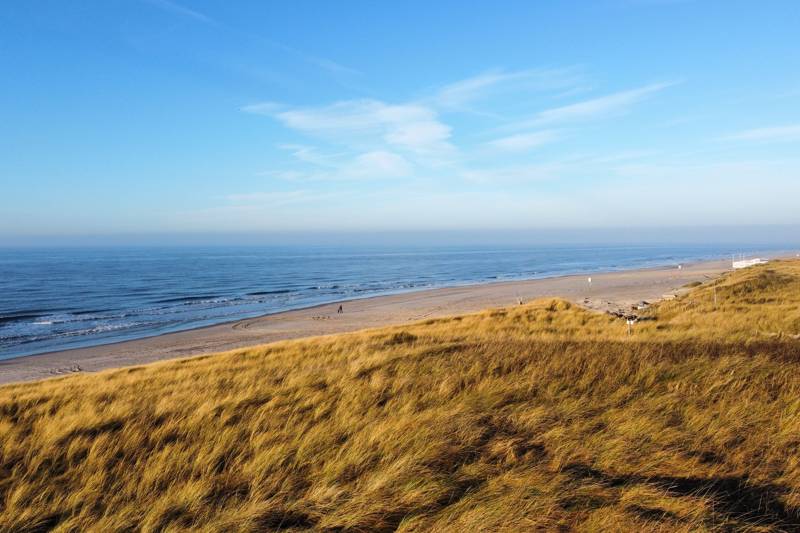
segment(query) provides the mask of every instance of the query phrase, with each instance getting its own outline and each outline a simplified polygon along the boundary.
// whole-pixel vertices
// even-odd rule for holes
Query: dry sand
[[[690,282],[706,280],[719,275],[730,268],[730,261],[714,261],[674,267],[591,274],[592,283],[588,282],[586,274],[525,281],[503,282],[428,290],[404,294],[374,297],[343,302],[344,313],[337,314],[338,303],[329,304],[136,340],[29,356],[0,361],[0,383],[34,380],[77,372],[93,372],[105,369],[147,363],[159,360],[218,352],[280,340],[346,332],[367,328],[412,322],[434,317],[480,311],[487,308],[517,305],[519,300],[525,301],[546,296],[559,296],[598,311],[616,310],[640,301],[656,301],[666,294],[674,293]]]

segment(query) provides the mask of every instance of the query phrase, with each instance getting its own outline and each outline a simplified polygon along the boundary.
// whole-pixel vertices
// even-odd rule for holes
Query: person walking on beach
[[[343,312],[343,307],[344,306],[340,305],[339,304],[337,312],[338,314],[342,314]]]

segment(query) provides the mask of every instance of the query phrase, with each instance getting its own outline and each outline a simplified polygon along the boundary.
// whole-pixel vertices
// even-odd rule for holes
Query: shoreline
[[[596,311],[603,312],[626,307],[642,300],[657,301],[665,294],[676,292],[689,283],[719,276],[730,269],[730,261],[721,259],[684,264],[681,270],[674,266],[573,274],[524,280],[495,281],[364,297],[321,304],[184,330],[163,333],[152,336],[81,348],[74,348],[0,360],[0,385],[143,364],[163,360],[201,355],[260,345],[276,341],[350,332],[368,328],[403,324],[431,318],[476,312],[489,308],[518,305],[520,299],[524,301],[546,297],[560,297]],[[344,306],[344,314],[335,313],[340,304]]]
[[[298,307],[268,312],[252,316],[232,319],[219,322],[164,331],[131,338],[93,344],[26,354],[14,355],[0,360],[0,366],[5,362],[30,357],[35,357],[66,353],[105,347],[157,338],[182,333],[200,331],[221,326],[231,325],[242,322],[261,319],[284,314],[311,310],[366,300],[408,295],[433,291],[522,283],[585,276],[601,276],[607,274],[667,269],[672,267],[666,265],[655,266],[624,268],[616,270],[591,270],[559,274],[545,275],[541,277],[496,280],[471,281],[449,285],[444,285],[425,288],[383,292],[364,296],[359,296],[306,305]],[[681,264],[685,266],[722,261],[717,259],[693,261]]]

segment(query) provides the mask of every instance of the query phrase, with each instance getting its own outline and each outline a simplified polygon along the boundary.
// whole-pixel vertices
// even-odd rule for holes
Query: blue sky
[[[51,236],[249,232],[590,228],[800,223],[800,5],[794,1],[729,1],[605,0],[578,2],[257,2],[122,0],[70,2],[33,0],[6,3],[0,11],[0,238],[17,239]]]

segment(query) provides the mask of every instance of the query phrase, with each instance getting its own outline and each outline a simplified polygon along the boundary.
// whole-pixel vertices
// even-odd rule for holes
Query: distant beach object
[[[677,296],[676,294],[672,293],[667,293],[662,295],[662,299],[665,300],[674,300]]]
[[[341,305],[340,304],[337,310],[337,313],[340,314],[344,313],[343,312],[343,306]]]
[[[587,281],[590,285],[592,283],[592,279],[593,278],[589,277],[588,276]]]
[[[769,261],[759,258],[754,258],[752,259],[745,259],[737,261],[732,261],[732,269],[738,269],[747,268],[753,266],[761,264],[765,264]]]

